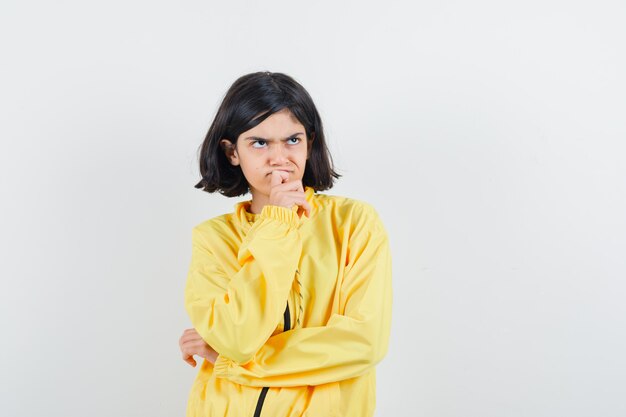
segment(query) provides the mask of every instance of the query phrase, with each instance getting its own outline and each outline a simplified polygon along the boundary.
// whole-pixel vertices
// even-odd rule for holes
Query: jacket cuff
[[[215,377],[222,378],[227,378],[229,375],[230,360],[220,354],[215,361],[214,366],[213,373]]]
[[[294,205],[292,208],[288,208],[280,206],[271,205],[267,204],[263,208],[260,214],[260,218],[269,218],[274,219],[287,224],[293,227],[297,227],[299,224],[299,218],[297,214],[298,206]]]

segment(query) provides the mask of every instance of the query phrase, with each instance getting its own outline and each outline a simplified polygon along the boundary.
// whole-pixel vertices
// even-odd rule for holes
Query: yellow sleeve
[[[233,362],[227,357],[219,355],[214,365],[214,375],[243,385],[281,387],[322,384],[350,378],[364,374],[381,361],[387,352],[390,333],[392,304],[392,273],[390,249],[387,235],[377,216],[365,223],[350,239],[350,260],[346,267],[341,288],[341,305],[345,305],[342,314],[333,314],[325,326],[293,329],[270,337],[249,363],[241,365]]]
[[[297,227],[298,219],[295,211],[285,207],[266,205],[257,220],[249,230],[238,251],[237,257],[240,268],[235,274],[226,274],[211,250],[215,245],[224,244],[219,240],[209,243],[217,233],[203,233],[196,226],[192,231],[192,255],[184,293],[184,304],[193,326],[199,334],[214,350],[234,363],[244,364],[249,361],[271,335],[280,321],[285,308],[302,250],[302,243]]]

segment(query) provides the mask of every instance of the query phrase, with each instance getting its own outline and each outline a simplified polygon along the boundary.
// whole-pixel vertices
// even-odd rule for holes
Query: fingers
[[[185,329],[182,336],[179,339],[179,346],[183,346],[182,345],[185,341],[192,340],[199,338],[201,338],[195,329],[191,328],[192,329]]]
[[[187,363],[193,367],[195,367],[197,363],[193,357],[194,356],[186,356],[188,357],[183,356],[183,358]]]
[[[208,360],[209,362],[213,363],[217,360],[218,354],[215,350],[205,343],[197,342],[187,342],[182,348],[182,358],[188,363],[195,368],[196,362],[193,357],[194,355],[198,355],[198,356]]]
[[[179,345],[182,355],[183,360],[189,364],[190,366],[195,367],[197,363],[193,357],[195,349],[193,348],[195,343],[197,343],[197,338],[200,337],[196,330],[192,328],[193,329],[185,329],[182,336],[179,339]]]
[[[297,211],[299,217],[303,212],[309,218],[311,210],[310,204],[306,201],[304,188],[301,180],[288,181],[289,177],[289,173],[275,169],[271,174],[271,184],[269,200],[269,204],[290,208],[296,205],[300,206]]]
[[[305,200],[303,201],[305,202],[301,202],[300,207],[299,207],[297,212],[298,216],[300,216],[304,213],[307,217],[310,217],[311,207],[309,203]]]
[[[193,367],[197,364],[193,356],[197,355],[208,360],[210,363],[215,363],[218,355],[216,351],[204,341],[195,329],[186,329],[183,333],[179,340],[179,346],[182,353],[182,357],[187,363]]]
[[[206,343],[198,333],[194,330],[195,331],[187,332],[187,331],[183,333],[179,340],[179,346],[183,347],[182,346],[189,343],[196,342]]]
[[[277,170],[273,170],[271,174],[271,186],[272,188],[276,186],[281,184],[283,182],[283,178],[285,178],[285,174],[286,175],[288,179],[288,173],[281,171]]]
[[[297,180],[289,181],[289,173],[283,171],[277,170],[273,170],[271,176],[271,186],[272,190],[289,191],[299,191],[304,192],[304,189],[301,180]]]
[[[273,170],[271,174],[271,187],[274,187],[283,183],[287,182],[289,179],[289,173],[281,170]]]

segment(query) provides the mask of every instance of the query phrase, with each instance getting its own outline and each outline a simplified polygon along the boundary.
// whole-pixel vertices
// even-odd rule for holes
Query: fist
[[[306,201],[304,189],[301,180],[297,180],[289,181],[289,173],[281,170],[274,170],[271,175],[271,180],[269,200],[268,204],[273,205],[291,208],[295,205],[299,206],[298,213],[299,216],[303,211],[308,218],[311,210],[310,204]]]

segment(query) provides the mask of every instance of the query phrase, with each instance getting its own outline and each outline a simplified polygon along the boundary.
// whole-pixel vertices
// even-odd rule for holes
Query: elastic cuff
[[[214,364],[214,368],[213,373],[216,377],[223,378],[227,378],[229,374],[230,361],[225,357],[219,354]]]
[[[299,226],[299,218],[297,214],[298,206],[294,205],[291,209],[286,207],[271,205],[265,205],[262,210],[260,214],[260,218],[271,218],[282,222],[295,227]]]

